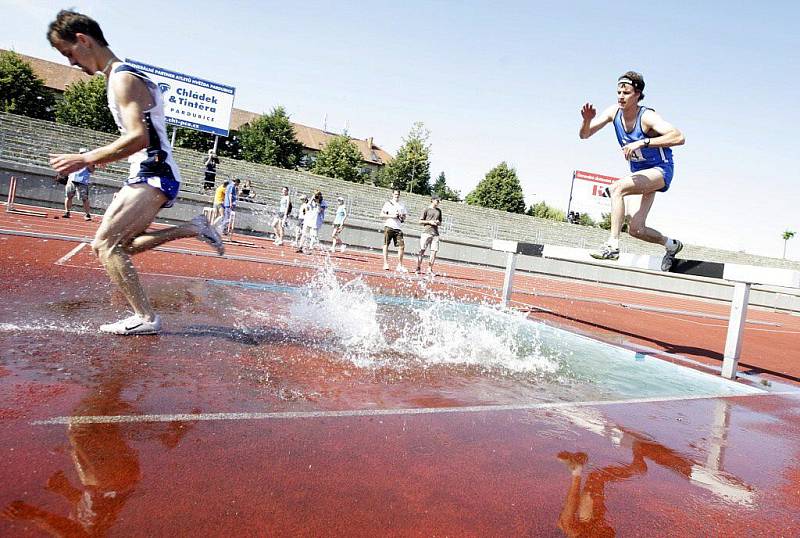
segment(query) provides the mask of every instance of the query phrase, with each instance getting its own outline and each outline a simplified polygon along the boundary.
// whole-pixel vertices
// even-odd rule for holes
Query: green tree
[[[119,133],[118,128],[108,107],[106,93],[105,78],[96,75],[87,81],[77,81],[66,88],[62,100],[56,105],[56,120],[60,123],[110,133]]]
[[[523,191],[515,169],[508,166],[506,162],[502,162],[487,173],[484,179],[477,185],[475,189],[466,196],[466,202],[471,205],[476,205],[518,213],[525,213],[525,205]]]
[[[611,213],[602,213],[602,220],[596,224],[601,228],[607,230],[611,229]],[[623,223],[621,231],[626,232],[628,231],[629,225],[630,217],[626,215]]]
[[[526,213],[531,216],[552,220],[561,221],[565,221],[565,214],[562,210],[549,206],[543,201],[542,201],[530,206]]]
[[[583,226],[587,226],[592,227],[596,226],[597,224],[591,217],[591,216],[583,212],[580,216],[578,223],[579,224]]]
[[[783,259],[787,258],[786,257],[786,249],[788,240],[794,237],[796,232],[788,230],[785,230],[782,234],[782,238],[784,241]]]
[[[405,191],[426,195],[431,193],[430,176],[430,146],[429,141],[430,133],[424,126],[423,122],[416,122],[413,126],[394,159],[389,164],[385,166],[378,180],[379,184]]]
[[[271,113],[263,115],[240,128],[239,133],[239,139],[241,143],[241,155],[245,160],[290,169],[297,169],[303,158],[303,146],[296,138],[294,129],[284,108],[279,106],[272,109]]]
[[[13,51],[2,51],[0,55],[0,110],[7,112],[41,119],[52,120],[54,116],[54,95],[49,89],[45,87],[44,83],[34,72],[30,64]]]
[[[364,177],[360,168],[362,156],[359,150],[350,140],[346,133],[331,139],[318,154],[312,166],[311,172],[317,174],[349,181],[363,183]]]
[[[445,173],[441,172],[434,183],[431,189],[431,193],[443,200],[460,201],[460,192],[447,186],[446,181]]]
[[[214,147],[214,135],[212,134],[186,128],[178,128],[175,139],[175,146],[202,152],[205,153]],[[237,159],[242,159],[242,148],[237,131],[231,131],[228,137],[220,137],[217,147],[217,155]]]

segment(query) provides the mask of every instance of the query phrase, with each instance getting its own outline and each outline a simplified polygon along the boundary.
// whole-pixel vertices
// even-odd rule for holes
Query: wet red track
[[[435,371],[405,380],[355,372],[264,323],[263,330],[242,330],[235,314],[255,308],[247,293],[222,292],[207,279],[295,284],[307,282],[321,259],[255,239],[257,248],[229,244],[227,258],[209,257],[204,245],[188,239],[136,258],[144,282],[166,326],[159,337],[123,338],[97,335],[95,326],[122,314],[126,307],[86,248],[74,252],[76,241],[55,238],[91,236],[97,223],[49,219],[1,214],[0,255],[3,270],[0,310],[0,467],[2,473],[0,536],[92,535],[503,536],[794,536],[800,532],[800,397],[789,394],[547,407],[497,407],[505,401],[484,401],[473,384],[446,391]],[[728,306],[571,281],[522,276],[514,300],[536,307],[530,316],[625,346],[645,346],[719,368],[726,321],[629,309],[612,302],[727,315]],[[788,391],[800,381],[800,317],[751,309],[748,318],[770,323],[747,325],[741,367]],[[359,274],[374,288],[388,294],[421,294],[419,279],[383,273],[376,254],[349,251],[332,257],[342,279]],[[432,287],[465,299],[496,297],[501,271],[442,264]],[[76,416],[123,416],[122,422],[64,423],[50,419]],[[219,417],[214,413],[269,413]],[[123,417],[153,415],[140,423]]]

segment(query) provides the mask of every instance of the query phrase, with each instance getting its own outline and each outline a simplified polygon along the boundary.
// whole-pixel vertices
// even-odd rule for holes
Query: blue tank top
[[[630,167],[631,171],[638,171],[663,165],[672,165],[673,161],[671,148],[657,148],[643,147],[636,151],[630,161]],[[623,146],[635,141],[642,140],[648,136],[642,131],[641,119],[644,112],[651,109],[641,106],[639,110],[632,132],[626,132],[622,119],[622,109],[618,110],[614,118],[614,125],[619,145]]]

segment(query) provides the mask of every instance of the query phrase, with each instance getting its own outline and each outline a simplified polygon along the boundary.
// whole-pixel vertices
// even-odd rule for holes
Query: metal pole
[[[176,137],[177,132],[178,128],[177,126],[173,126],[173,128],[171,138],[171,145],[173,148],[175,147]]]
[[[219,135],[215,135],[214,140],[213,150],[216,155],[218,148]]]
[[[573,173],[570,191],[567,210],[566,209],[566,214],[568,217],[570,213],[571,203],[573,198],[573,194],[574,182],[576,176],[576,172],[574,170]]]
[[[744,282],[736,282],[732,302],[722,369],[722,376],[732,380],[736,378],[736,372],[741,350],[742,341],[751,284]]]
[[[507,252],[507,261],[504,279],[502,300],[505,307],[508,307],[513,289],[513,279],[515,270],[517,253]]]

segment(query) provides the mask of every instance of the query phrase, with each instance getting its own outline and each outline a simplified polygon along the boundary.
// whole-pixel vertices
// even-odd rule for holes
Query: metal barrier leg
[[[517,254],[509,252],[507,255],[507,261],[504,279],[502,300],[504,306],[508,307],[513,289],[513,279],[515,270]]]
[[[722,369],[722,376],[732,380],[736,378],[737,367],[740,356],[744,328],[751,284],[744,282],[736,282],[732,302]]]

